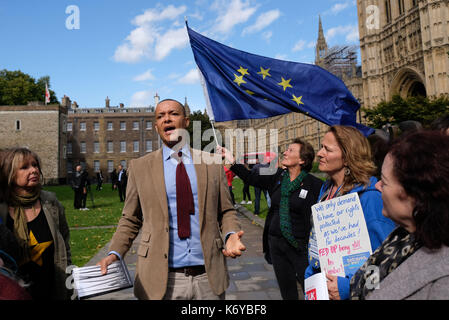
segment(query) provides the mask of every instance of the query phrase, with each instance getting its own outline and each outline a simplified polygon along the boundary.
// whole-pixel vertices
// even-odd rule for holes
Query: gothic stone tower
[[[357,0],[359,23],[360,46],[362,63],[363,91],[365,107],[373,107],[383,100],[389,100],[396,93],[403,97],[418,95],[433,97],[449,93],[449,0]]]
[[[328,47],[325,38],[322,25],[321,17],[319,17],[319,22],[318,39],[316,45],[316,51],[315,64],[319,66],[323,67],[323,58],[327,55]]]

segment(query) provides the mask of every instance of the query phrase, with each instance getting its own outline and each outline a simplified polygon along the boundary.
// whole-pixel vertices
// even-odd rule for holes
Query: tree
[[[46,76],[40,77],[37,81],[29,75],[24,73],[19,70],[15,71],[9,71],[5,69],[0,71],[0,105],[25,105],[31,101],[45,101],[45,86],[46,82],[50,88],[50,77]],[[50,103],[59,103],[55,94],[55,92],[49,89],[50,95]]]
[[[441,96],[433,99],[420,96],[414,97],[408,97],[404,99],[398,95],[393,96],[391,101],[384,101],[380,103],[373,109],[364,108],[361,110],[365,112],[365,117],[368,125],[374,128],[379,128],[388,123],[392,125],[395,125],[408,120],[412,120],[420,122],[424,127],[428,127],[431,123],[435,119],[449,113],[449,96]]]
[[[213,137],[208,141],[204,141],[202,140],[204,131],[211,128],[212,127],[208,116],[200,111],[194,111],[194,112],[190,114],[189,119],[190,117],[190,124],[187,130],[189,132],[191,145],[192,147],[195,146],[193,139],[193,125],[194,121],[199,121],[201,124],[201,150],[202,150],[213,141]]]

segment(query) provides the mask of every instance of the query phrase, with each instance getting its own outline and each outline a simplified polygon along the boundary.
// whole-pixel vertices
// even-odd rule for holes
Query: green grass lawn
[[[91,190],[94,202],[92,203],[90,194],[88,193],[87,206],[90,210],[82,211],[73,208],[74,193],[70,186],[47,186],[43,189],[56,193],[58,199],[65,208],[66,217],[70,228],[70,242],[72,257],[72,263],[78,266],[82,266],[90,260],[105,244],[109,242],[115,230],[121,215],[123,204],[119,199],[117,190],[112,191],[111,184],[104,184],[102,190],[95,190],[96,185],[91,185]],[[88,229],[77,229],[81,227],[91,227]],[[110,228],[103,228],[108,225]]]
[[[235,201],[238,205],[243,199],[243,181],[239,178],[235,177],[233,180],[233,191],[235,199]],[[260,208],[259,217],[265,219],[269,209],[264,195],[262,194],[261,193]],[[252,204],[247,204],[243,205],[245,208],[252,212],[254,212],[254,203],[255,199],[254,192],[254,187],[250,185],[250,192]]]

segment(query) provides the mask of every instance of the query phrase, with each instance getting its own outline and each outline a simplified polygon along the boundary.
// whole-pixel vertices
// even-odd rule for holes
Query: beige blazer
[[[138,256],[135,279],[134,292],[137,299],[162,299],[166,291],[168,275],[169,229],[169,219],[167,199],[165,188],[162,152],[162,148],[143,157],[129,161],[128,182],[125,202],[121,218],[116,231],[111,241],[110,250],[116,251],[123,257],[142,228],[141,241],[137,252]],[[223,236],[232,231],[239,231],[240,227],[231,198],[222,164],[205,164],[203,160],[200,164],[195,164],[197,178],[200,232],[200,237],[208,279],[213,292],[218,295],[222,294],[229,285],[229,277],[227,271],[226,260],[221,251],[224,245]],[[202,156],[211,155],[201,151],[190,149],[194,160]]]
[[[68,290],[66,286],[66,280],[68,276],[66,273],[66,268],[71,265],[71,254],[69,237],[70,237],[69,229],[65,214],[65,210],[61,203],[57,199],[55,193],[42,190],[40,196],[41,204],[53,238],[54,244],[54,263],[55,267],[54,280],[52,291],[52,298],[55,300],[65,300],[70,298],[71,291]],[[6,203],[0,203],[0,217],[4,224],[6,222],[8,211],[8,207]]]

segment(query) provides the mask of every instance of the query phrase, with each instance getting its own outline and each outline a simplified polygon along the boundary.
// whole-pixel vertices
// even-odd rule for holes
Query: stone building
[[[403,97],[419,95],[433,97],[449,93],[449,0],[357,0],[359,23],[360,46],[363,74],[363,98],[365,107],[373,107],[383,100],[390,100],[395,93]]]
[[[66,169],[69,174],[73,172],[76,165],[80,164],[87,169],[90,177],[95,177],[97,172],[102,171],[104,177],[108,180],[110,172],[120,164],[126,168],[130,160],[142,156],[159,148],[158,136],[154,127],[154,107],[130,108],[123,105],[115,106],[110,106],[110,100],[107,96],[104,108],[79,108],[76,102],[71,103],[69,97],[63,97],[63,103],[72,106],[68,109],[67,132],[67,165]],[[155,99],[159,99],[156,93]]]
[[[70,175],[79,163],[86,168],[91,178],[96,178],[96,173],[101,170],[105,179],[109,182],[109,174],[121,164],[126,168],[130,160],[140,157],[161,147],[162,143],[155,129],[155,119],[154,110],[160,98],[156,92],[154,99],[154,106],[134,108],[122,105],[116,106],[110,106],[110,99],[106,96],[104,108],[79,108],[76,102],[72,103],[68,97],[63,97],[63,104],[70,106],[68,110],[67,129],[67,171]],[[186,113],[191,114],[186,97],[185,102]]]
[[[64,182],[66,179],[66,153],[67,135],[66,131],[67,115],[67,107],[55,104],[49,105],[44,105],[38,102],[32,102],[25,106],[0,106],[0,148],[19,147],[25,147],[30,149],[37,153],[41,160],[42,170],[45,184],[55,184]]]

